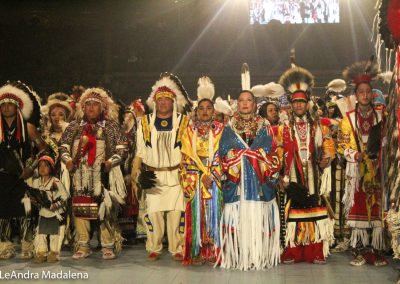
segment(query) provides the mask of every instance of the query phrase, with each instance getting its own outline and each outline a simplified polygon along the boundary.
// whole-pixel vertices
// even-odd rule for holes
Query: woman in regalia
[[[186,219],[185,228],[184,255],[183,263],[186,265],[201,265],[207,261],[210,264],[214,264],[220,249],[219,225],[221,217],[222,196],[220,178],[220,162],[217,154],[219,143],[224,125],[214,120],[214,104],[212,100],[214,93],[214,87],[211,81],[208,77],[203,77],[199,79],[198,96],[198,106],[196,112],[197,119],[191,124],[187,128],[182,139],[182,145],[181,181],[187,202],[185,214]]]
[[[230,125],[226,126],[222,134],[219,149],[219,153],[224,179],[222,187],[224,204],[224,210],[221,222],[221,251],[219,259],[221,267],[245,270],[255,269],[259,270],[277,265],[280,253],[279,236],[280,227],[279,222],[279,210],[275,199],[276,195],[275,186],[275,175],[280,171],[280,165],[277,156],[273,150],[272,130],[267,121],[255,114],[256,106],[255,98],[248,85],[239,95],[237,106],[237,113],[233,116]]]

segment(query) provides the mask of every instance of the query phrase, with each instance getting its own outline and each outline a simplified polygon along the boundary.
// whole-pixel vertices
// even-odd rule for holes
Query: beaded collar
[[[197,131],[199,136],[204,139],[207,139],[209,134],[210,130],[214,130],[216,128],[215,124],[213,120],[209,120],[211,121],[204,122],[200,121],[197,121],[194,123],[194,127]]]
[[[264,124],[264,120],[259,116],[254,114],[244,115],[236,112],[231,121],[231,126],[234,131],[245,139],[246,143],[253,140],[258,132]]]

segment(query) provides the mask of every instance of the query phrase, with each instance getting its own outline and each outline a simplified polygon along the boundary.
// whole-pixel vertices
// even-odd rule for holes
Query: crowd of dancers
[[[279,77],[279,83],[251,86],[249,68],[245,63],[242,68],[242,89],[235,100],[215,99],[214,85],[209,77],[202,77],[198,80],[197,99],[190,99],[180,80],[173,74],[163,73],[153,86],[145,107],[138,98],[127,106],[117,103],[109,91],[101,87],[85,88],[76,86],[71,95],[56,93],[48,97],[45,106],[33,89],[21,82],[8,82],[0,88],[0,259],[10,259],[16,255],[16,242],[21,242],[21,257],[38,263],[59,261],[62,247],[69,245],[73,251],[72,259],[86,259],[93,251],[90,245],[93,231],[97,231],[103,259],[114,259],[121,253],[125,241],[145,237],[148,261],[158,261],[166,240],[171,258],[186,265],[201,265],[206,263],[228,269],[260,270],[278,265],[302,262],[325,264],[330,253],[349,250],[355,255],[350,264],[357,266],[367,263],[377,266],[387,265],[384,255],[391,249],[390,241],[400,217],[389,210],[398,201],[390,197],[392,189],[385,187],[385,162],[389,153],[387,143],[387,98],[383,92],[372,87],[380,73],[373,60],[356,63],[344,70],[343,78],[332,80],[321,97],[313,97],[314,76],[307,70],[294,64]],[[396,255],[398,249],[396,235],[392,248]],[[385,223],[386,214],[391,220]]]

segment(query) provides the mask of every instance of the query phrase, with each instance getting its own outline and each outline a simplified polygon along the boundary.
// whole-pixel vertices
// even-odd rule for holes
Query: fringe
[[[359,221],[349,220],[348,222],[347,220],[347,225],[352,228],[365,229],[371,228],[382,227],[382,222],[379,220],[375,220],[370,222],[368,221]]]
[[[347,217],[350,211],[354,204],[354,194],[357,189],[358,192],[359,179],[358,164],[356,163],[348,162],[346,166],[346,174],[345,191],[343,196],[342,203],[344,204],[344,208],[345,216]]]
[[[331,166],[324,168],[321,178],[320,195],[329,195],[331,191],[332,180],[331,167]]]
[[[330,254],[329,250],[330,246],[334,243],[334,219],[327,218],[313,222],[288,222],[286,231],[285,246],[294,247],[298,245],[308,245],[312,243],[316,243],[323,242],[323,251],[325,258]],[[304,231],[298,230],[299,226],[300,227],[304,228]]]
[[[58,247],[58,251],[61,255],[62,244],[63,246],[65,235],[66,229],[66,225],[61,225],[59,228],[59,232]]]
[[[353,227],[352,232],[350,239],[350,246],[354,248],[357,248],[357,245],[360,241],[363,247],[367,247],[369,244],[369,237],[367,231],[367,229],[354,228]]]
[[[318,239],[317,237],[315,242],[323,242],[323,251],[324,257],[327,257],[330,253],[330,247],[334,244],[335,240],[334,235],[334,228],[335,220],[333,219],[328,218],[323,220],[318,220],[316,223],[316,236],[320,236],[319,237]]]
[[[372,241],[371,245],[374,249],[379,250],[381,251],[386,249],[386,247],[384,237],[384,229],[381,227],[374,227],[372,233]]]
[[[62,162],[61,161],[60,180],[61,182],[64,186],[69,196],[71,196],[70,187],[70,174],[66,167],[66,165]]]
[[[226,204],[225,205],[220,224],[220,228],[221,250],[217,261],[214,266],[214,268],[220,263],[221,267],[227,269],[240,267],[239,260],[239,222],[240,206],[240,202],[234,202],[236,203]]]
[[[2,242],[6,241],[10,241],[11,235],[11,220],[9,219],[0,219],[0,241]]]
[[[0,259],[5,259],[10,257],[7,256],[13,255],[11,256],[15,255],[15,247],[13,243],[9,241],[4,241],[6,242],[1,241],[3,242],[0,242]]]
[[[393,251],[394,257],[394,258],[399,259],[400,259],[400,212],[394,209],[390,209],[387,214],[386,219],[385,219],[388,226],[388,231],[390,232],[391,236],[391,243]]]
[[[279,220],[279,211],[275,200],[268,202],[242,200],[240,203],[226,204],[221,221],[220,232],[220,238],[222,241],[220,254],[218,258],[221,260],[221,267],[229,269],[252,270],[262,270],[277,265],[280,260],[280,254],[279,235],[280,231]]]
[[[120,168],[121,167],[117,166],[111,169],[109,175],[109,188],[115,197],[116,195],[116,200],[121,204],[124,204],[124,201],[127,195],[125,182]]]
[[[25,194],[26,195],[22,198],[21,202],[24,206],[25,214],[28,215],[31,213],[31,209],[32,209],[30,198]]]

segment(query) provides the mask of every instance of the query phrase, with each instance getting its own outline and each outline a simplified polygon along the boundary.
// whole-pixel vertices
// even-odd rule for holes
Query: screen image
[[[267,24],[273,20],[281,22],[283,24],[307,24],[330,23],[339,23],[339,0],[250,0],[250,24]]]

